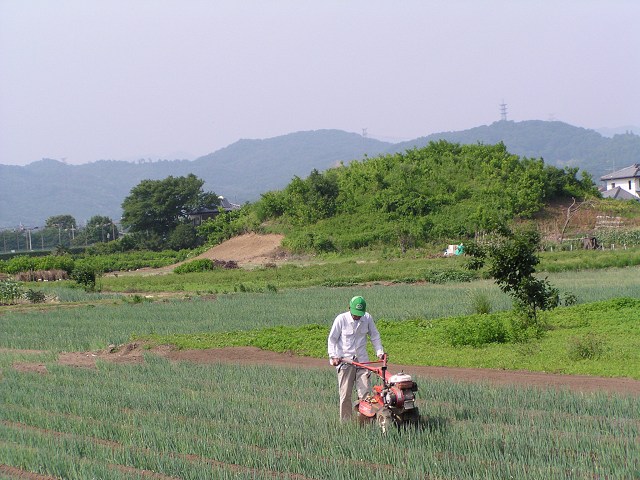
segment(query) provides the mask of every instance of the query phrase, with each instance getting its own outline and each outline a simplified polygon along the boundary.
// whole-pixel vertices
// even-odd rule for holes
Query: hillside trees
[[[315,171],[306,179],[295,177],[284,190],[265,193],[255,207],[261,221],[271,219],[297,227],[285,240],[289,247],[302,250],[345,249],[359,248],[377,243],[394,243],[404,248],[410,245],[472,238],[477,231],[491,231],[505,227],[516,218],[528,219],[541,210],[545,203],[557,197],[575,196],[582,197],[594,194],[595,188],[589,175],[576,179],[577,169],[560,169],[545,165],[542,159],[521,158],[508,152],[504,144],[488,145],[460,145],[442,141],[431,143],[425,148],[365,159],[321,173]]]
[[[153,248],[161,248],[174,230],[185,220],[190,212],[199,208],[213,208],[219,204],[219,200],[216,194],[212,192],[204,192],[202,188],[205,182],[191,173],[185,177],[176,177],[170,176],[162,180],[144,180],[134,187],[122,203],[123,214],[122,223],[132,234],[137,234]],[[179,237],[184,238],[184,231]]]

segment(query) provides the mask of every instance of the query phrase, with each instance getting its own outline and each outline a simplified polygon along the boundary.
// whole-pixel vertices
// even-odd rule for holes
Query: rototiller
[[[373,393],[358,401],[354,407],[361,422],[375,419],[385,433],[394,425],[398,427],[408,425],[417,425],[420,419],[419,410],[415,403],[418,386],[411,376],[402,372],[392,375],[387,370],[388,355],[384,355],[384,359],[370,362],[358,362],[343,358],[342,362],[366,369],[374,373],[382,380],[382,384],[373,385]]]

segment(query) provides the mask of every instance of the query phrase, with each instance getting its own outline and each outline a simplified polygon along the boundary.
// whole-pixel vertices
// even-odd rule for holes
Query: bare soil
[[[113,272],[105,275],[109,276],[152,275],[161,275],[171,273],[178,266],[197,259],[208,259],[228,262],[233,261],[240,267],[250,268],[260,266],[283,263],[289,258],[287,252],[280,246],[284,236],[277,234],[268,234],[262,235],[254,233],[248,233],[228,240],[219,245],[213,247],[201,254],[188,260],[164,267],[158,268],[145,267],[134,271],[124,272]]]
[[[277,234],[269,234],[261,235],[253,233],[248,233],[228,240],[208,250],[193,259],[202,259],[202,258],[214,260],[235,261],[240,265],[261,265],[267,263],[273,263],[286,259],[286,254],[281,245],[284,236]]]
[[[95,368],[97,359],[118,363],[143,363],[145,352],[159,355],[173,361],[184,361],[202,364],[213,364],[220,363],[273,365],[292,368],[332,368],[326,359],[297,356],[291,353],[280,353],[262,350],[254,347],[231,347],[220,349],[190,350],[178,350],[171,346],[161,346],[150,349],[141,343],[131,343],[120,346],[110,346],[103,350],[94,352],[73,352],[60,354],[58,362],[63,365],[88,368]],[[496,385],[517,385],[547,388],[567,389],[580,392],[608,392],[640,396],[640,380],[579,375],[567,375],[538,372],[472,368],[441,367],[390,364],[391,371],[396,373],[402,371],[416,376],[452,380],[458,382],[475,382]],[[46,374],[46,366],[40,363],[17,363],[12,366],[21,371],[30,371]]]

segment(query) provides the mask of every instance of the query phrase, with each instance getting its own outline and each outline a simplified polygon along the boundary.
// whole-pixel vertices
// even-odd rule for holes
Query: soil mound
[[[253,233],[248,233],[228,240],[208,250],[193,259],[205,259],[229,261],[234,261],[241,265],[251,264],[256,265],[273,262],[284,259],[286,255],[280,246],[284,235],[274,234],[269,234],[261,235]]]

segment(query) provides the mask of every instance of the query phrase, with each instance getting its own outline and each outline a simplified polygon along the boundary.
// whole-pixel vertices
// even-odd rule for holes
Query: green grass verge
[[[210,293],[263,292],[275,289],[321,286],[334,287],[380,282],[409,283],[421,282],[440,283],[480,278],[482,272],[471,272],[466,269],[467,257],[447,258],[428,258],[417,256],[397,258],[372,257],[368,255],[361,258],[326,257],[314,260],[313,264],[301,265],[289,264],[276,268],[262,267],[250,270],[242,269],[229,270],[219,269],[208,272],[160,275],[128,275],[100,278],[100,286],[104,291],[121,292],[191,292]],[[584,251],[541,253],[539,271],[543,273],[571,272],[595,269],[633,267],[640,265],[640,247],[626,250]]]
[[[404,364],[492,368],[514,370],[526,370],[570,374],[581,374],[640,379],[640,299],[615,299],[607,301],[561,308],[542,314],[550,329],[541,339],[525,343],[492,343],[479,347],[451,347],[447,332],[460,318],[423,319],[400,321],[381,320],[377,322],[385,347],[395,362]],[[228,346],[251,346],[281,352],[288,351],[317,358],[326,356],[327,325],[306,325],[301,326],[280,326],[257,330],[190,334],[152,335],[143,337],[157,344],[173,344],[181,348],[218,348]],[[507,322],[510,311],[491,315],[501,322]],[[475,315],[462,320],[476,322],[481,316]]]

